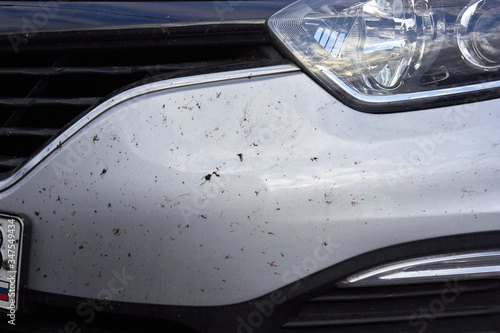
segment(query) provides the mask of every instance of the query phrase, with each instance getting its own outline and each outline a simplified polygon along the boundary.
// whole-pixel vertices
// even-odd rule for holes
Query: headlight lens
[[[457,24],[457,40],[461,51],[465,60],[473,66],[489,71],[497,71],[500,67],[500,7],[497,2],[488,2],[481,0],[477,0],[472,2],[462,10],[459,16]]]
[[[272,16],[268,23],[272,35],[278,44],[324,87],[345,103],[362,111],[385,112],[431,107],[453,103],[467,95],[473,100],[492,97],[491,92],[498,93],[500,60],[500,1],[478,0],[467,2],[454,1],[452,5],[436,0],[299,0]]]

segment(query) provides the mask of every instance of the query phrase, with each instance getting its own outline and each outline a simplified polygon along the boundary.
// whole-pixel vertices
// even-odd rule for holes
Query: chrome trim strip
[[[190,76],[155,82],[136,87],[121,93],[105,101],[97,106],[56,138],[52,142],[14,173],[10,176],[0,181],[0,192],[4,191],[14,185],[40,163],[50,154],[58,149],[69,139],[85,126],[113,107],[131,99],[142,95],[176,88],[185,87],[203,84],[227,81],[245,78],[260,77],[270,75],[282,74],[296,72],[300,71],[300,68],[292,64],[285,64],[258,68],[206,74],[202,75]]]
[[[463,253],[448,254],[417,258],[393,263],[381,266],[360,272],[345,279],[337,283],[337,287],[381,286],[388,285],[396,285],[414,283],[424,283],[448,281],[454,279],[469,280],[483,278],[500,278],[500,251],[487,251]]]
[[[465,94],[480,91],[484,91],[500,87],[500,81],[495,81],[475,84],[459,87],[439,89],[428,91],[394,95],[371,96],[362,94],[356,91],[351,88],[337,77],[329,70],[325,67],[317,65],[318,70],[322,72],[338,86],[347,93],[356,99],[364,103],[378,105],[402,102],[419,101],[429,99],[439,99],[448,96]]]

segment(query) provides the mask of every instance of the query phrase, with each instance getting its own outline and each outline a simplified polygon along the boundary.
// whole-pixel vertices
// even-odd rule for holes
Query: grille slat
[[[227,64],[227,61],[214,61],[210,62],[193,62],[173,64],[160,64],[156,65],[134,66],[89,66],[85,67],[81,66],[77,67],[45,67],[23,68],[0,68],[0,75],[10,76],[8,75],[37,76],[54,76],[63,75],[86,74],[126,75],[134,73],[149,73],[158,71],[163,72],[190,69],[197,67],[212,66]],[[240,59],[241,62],[244,59]]]
[[[69,106],[89,106],[94,104],[101,98],[91,97],[83,97],[79,98],[0,98],[0,106],[30,107],[39,105],[44,106],[62,105]]]
[[[26,136],[41,137],[45,137],[49,138],[58,133],[59,129],[42,129],[20,128],[0,128],[0,136]]]
[[[406,313],[395,314],[379,313],[372,313],[370,316],[359,318],[353,315],[349,318],[343,318],[339,316],[329,315],[325,315],[326,318],[316,319],[308,318],[308,320],[303,320],[291,321],[285,324],[282,328],[301,328],[299,329],[311,328],[364,325],[371,325],[389,323],[405,322],[409,321],[409,315]],[[474,317],[479,316],[500,315],[500,307],[479,307],[471,309],[456,310],[433,314],[432,320]]]
[[[10,157],[0,156],[0,170],[18,167],[24,160],[24,158],[14,158]]]

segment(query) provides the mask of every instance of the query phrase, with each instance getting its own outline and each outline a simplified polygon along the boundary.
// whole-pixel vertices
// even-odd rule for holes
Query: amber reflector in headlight
[[[272,16],[267,23],[276,43],[280,47],[330,92],[347,104],[362,111],[384,112],[433,107],[453,102],[469,94],[472,100],[482,99],[487,91],[489,99],[500,84],[500,77],[496,70],[500,67],[500,44],[498,34],[500,27],[500,2],[496,1],[486,6],[486,0],[475,1],[471,3],[457,1],[450,5],[438,0],[369,0],[365,1],[345,0],[299,0]]]

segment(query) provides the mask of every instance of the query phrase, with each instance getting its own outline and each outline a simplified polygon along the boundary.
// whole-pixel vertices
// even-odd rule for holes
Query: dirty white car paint
[[[97,297],[129,302],[174,305],[225,305],[256,298],[315,272],[362,253],[389,245],[432,237],[499,229],[500,118],[496,100],[430,110],[388,114],[367,114],[347,108],[292,65],[263,69],[258,75],[248,70],[229,73],[224,80],[213,80],[212,76],[196,77],[200,84],[175,87],[176,80],[153,83],[119,95],[78,123],[38,158],[39,164],[24,176],[16,175],[0,194],[0,210],[25,212],[32,221],[31,255],[29,259],[28,287],[35,290],[82,297]]]

